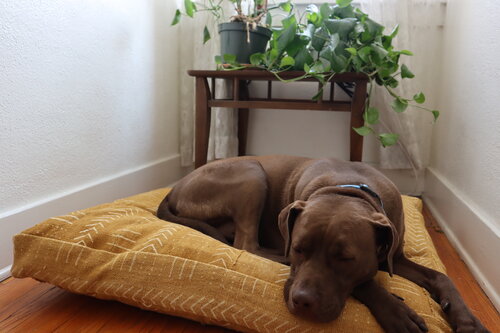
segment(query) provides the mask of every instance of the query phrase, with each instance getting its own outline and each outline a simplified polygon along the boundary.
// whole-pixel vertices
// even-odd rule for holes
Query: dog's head
[[[367,202],[358,198],[320,196],[308,201],[296,201],[282,210],[279,216],[279,226],[286,243],[286,254],[289,258],[291,267],[290,275],[285,285],[284,295],[287,306],[291,313],[314,321],[327,322],[333,320],[339,316],[348,297],[356,286],[372,278],[377,273],[379,262],[386,261],[392,268],[392,254],[397,242],[394,228],[385,215],[375,211]]]

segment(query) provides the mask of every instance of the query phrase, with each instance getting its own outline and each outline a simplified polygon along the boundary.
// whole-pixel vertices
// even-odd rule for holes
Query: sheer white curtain
[[[197,13],[195,19],[184,18],[180,24],[179,31],[181,38],[179,52],[179,62],[180,80],[179,85],[180,105],[180,146],[181,162],[183,166],[189,166],[193,163],[194,135],[195,79],[187,75],[187,70],[191,69],[206,70],[215,69],[214,57],[219,54],[219,46],[217,25],[212,16],[207,13]],[[216,158],[223,158],[237,155],[238,144],[237,137],[237,114],[233,109],[212,108],[212,116],[208,156],[209,160]],[[224,80],[217,80],[216,91],[218,98],[226,97],[230,88]],[[204,44],[202,37],[205,24],[209,27],[213,39]],[[231,6],[225,5],[226,16],[231,15]]]
[[[394,42],[395,48],[411,50],[415,56],[401,56],[400,63],[405,63],[416,76],[412,79],[403,79],[396,91],[405,97],[411,97],[415,94],[422,91],[426,96],[425,106],[434,110],[436,106],[440,75],[442,42],[446,5],[446,0],[359,0],[363,11],[369,14],[371,18],[381,23],[389,31],[399,23],[399,32]],[[386,148],[380,148],[380,167],[387,169],[405,169],[422,170],[428,165],[431,143],[431,134],[433,118],[429,112],[409,107],[403,114],[397,114],[391,109],[390,105],[393,99],[383,88],[377,87],[372,100],[381,113],[381,123],[379,128],[381,132],[392,132],[400,134],[399,144]]]

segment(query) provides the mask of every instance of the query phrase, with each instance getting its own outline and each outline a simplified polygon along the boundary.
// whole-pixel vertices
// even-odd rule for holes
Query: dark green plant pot
[[[257,26],[255,30],[250,27],[250,42],[247,41],[247,27],[245,23],[239,22],[231,22],[229,23],[225,23],[219,24],[219,31],[221,42],[221,55],[228,54],[235,55],[238,62],[243,64],[250,63],[250,56],[255,53],[260,52],[265,52],[267,44],[272,34],[271,30],[261,26]]]

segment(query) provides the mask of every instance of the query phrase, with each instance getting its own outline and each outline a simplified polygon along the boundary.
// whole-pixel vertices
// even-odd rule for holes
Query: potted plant
[[[253,53],[244,59],[235,56],[223,46],[221,54],[215,60],[224,70],[235,70],[248,67],[240,64],[250,62],[253,67],[270,71],[283,81],[292,81],[281,79],[279,73],[290,70],[303,71],[303,74],[292,80],[299,80],[310,77],[316,78],[324,87],[336,74],[344,72],[365,73],[369,81],[369,90],[365,106],[364,119],[364,126],[353,129],[361,136],[375,134],[384,147],[394,145],[398,139],[398,133],[377,133],[374,127],[379,121],[379,111],[370,104],[373,88],[376,84],[381,86],[394,98],[391,107],[396,113],[401,113],[411,106],[430,112],[436,121],[439,116],[439,110],[430,110],[422,105],[425,101],[425,93],[419,92],[410,97],[400,96],[394,89],[405,79],[412,79],[414,75],[406,64],[400,64],[401,57],[413,55],[409,50],[395,50],[392,43],[398,32],[398,25],[388,34],[384,33],[385,28],[373,20],[368,15],[352,5],[352,0],[336,0],[335,4],[325,3],[319,7],[313,4],[307,7],[303,22],[292,12],[293,6],[290,0],[271,7],[267,7],[267,1],[255,0],[252,13],[244,15],[241,10],[242,0],[227,0],[233,4],[237,14],[229,19],[240,23],[246,30],[259,24],[262,18],[266,17],[265,24],[270,29],[272,22],[269,10],[277,8],[283,9],[289,15],[281,21],[282,26],[273,28],[267,49]],[[222,15],[221,1],[208,0],[209,6],[202,6],[189,0],[185,0],[186,15],[191,16],[197,11],[209,11],[219,20]],[[178,23],[182,13],[178,10],[174,18],[173,24]],[[211,38],[206,26],[204,32],[204,42]],[[322,93],[322,87],[313,98],[317,99]]]
[[[201,12],[210,12],[218,23],[218,31],[220,35],[221,43],[221,60],[230,63],[249,64],[250,56],[255,53],[264,52],[271,36],[272,32],[269,28],[272,22],[270,11],[280,8],[290,13],[292,7],[289,0],[272,6],[268,6],[268,0],[254,0],[252,6],[248,6],[246,13],[243,9],[243,0],[204,0],[200,1],[184,0],[184,12],[177,8],[172,25],[176,25],[180,20],[183,15],[193,18],[196,13]],[[233,14],[227,18],[228,22],[219,22],[225,18],[225,14],[223,6],[226,2],[230,2],[234,10]],[[203,31],[203,39],[204,43],[211,39],[211,33],[206,25]]]

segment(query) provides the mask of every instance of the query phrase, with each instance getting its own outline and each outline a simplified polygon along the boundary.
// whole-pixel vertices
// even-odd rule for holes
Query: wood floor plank
[[[18,299],[22,296],[27,292],[35,287],[42,288],[40,284],[36,281],[32,279],[12,279],[14,278],[4,281],[4,283],[0,284],[0,313],[5,307]],[[8,284],[9,282],[9,287],[2,288]],[[11,287],[13,282],[14,282],[15,287]]]
[[[64,333],[69,332],[98,333],[119,332],[189,333],[228,333],[233,331],[218,327],[207,326],[188,320],[143,310],[114,301],[107,301],[96,299],[86,296],[73,294],[51,285],[38,282],[32,279],[9,279],[0,284],[0,332],[18,333],[33,332],[45,333],[50,332]],[[424,214],[427,228],[450,277],[454,282],[468,305],[478,317],[493,333],[500,332],[500,316],[449,242],[428,210],[424,207]]]
[[[77,318],[77,314],[80,308],[85,306],[87,302],[92,301],[86,297],[71,294],[56,287],[45,284],[41,284],[44,288],[39,291],[29,291],[9,307],[7,311],[0,313],[0,332],[3,328],[8,332],[53,332],[66,322]],[[6,320],[2,319],[7,315]]]

